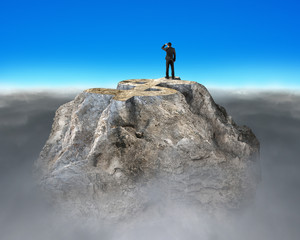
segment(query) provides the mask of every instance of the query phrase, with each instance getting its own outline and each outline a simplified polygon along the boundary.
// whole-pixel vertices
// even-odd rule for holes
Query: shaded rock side
[[[259,158],[259,143],[249,127],[236,125],[224,108],[216,104],[205,87],[197,82],[178,80],[163,79],[138,79],[126,80],[119,83],[117,89],[109,89],[97,88],[85,90],[72,101],[60,106],[56,112],[51,133],[34,166],[42,187],[49,193],[53,200],[65,209],[82,214],[91,214],[110,219],[118,219],[138,214],[150,207],[168,201],[190,205],[211,211],[218,209],[239,209],[253,200],[260,177]]]

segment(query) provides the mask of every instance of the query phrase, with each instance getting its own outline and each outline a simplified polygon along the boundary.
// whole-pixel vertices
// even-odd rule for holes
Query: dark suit
[[[176,55],[175,48],[171,47],[167,47],[166,49],[164,44],[162,47],[162,48],[167,54],[165,58],[166,60],[166,77],[169,77],[169,65],[171,65],[172,74],[172,78],[175,78],[174,67],[174,63],[176,59]]]

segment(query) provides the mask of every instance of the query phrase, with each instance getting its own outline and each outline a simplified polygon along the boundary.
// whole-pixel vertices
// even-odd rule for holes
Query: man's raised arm
[[[163,48],[168,44],[164,44],[161,48],[162,50],[166,51],[166,48]]]

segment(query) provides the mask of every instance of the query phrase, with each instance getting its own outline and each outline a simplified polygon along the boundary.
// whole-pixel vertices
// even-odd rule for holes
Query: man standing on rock
[[[168,43],[163,45],[162,48],[167,54],[165,58],[166,60],[166,74],[165,78],[169,79],[169,65],[171,65],[172,75],[172,79],[175,79],[174,67],[174,63],[176,59],[176,55],[175,48],[171,47],[171,42]],[[165,48],[166,44],[169,47]]]

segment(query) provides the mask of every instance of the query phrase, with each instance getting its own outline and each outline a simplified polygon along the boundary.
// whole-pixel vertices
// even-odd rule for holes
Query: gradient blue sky
[[[171,41],[177,52],[177,60],[175,64],[175,74],[183,79],[196,81],[209,87],[300,88],[300,1],[282,0],[268,0],[234,1],[230,0],[192,1],[188,0],[174,1],[108,1],[76,0],[70,1],[58,0],[8,0],[0,2],[0,88],[75,87],[116,87],[117,82],[125,79],[140,78],[156,78],[163,77],[165,72],[165,52],[160,49],[164,43]]]

